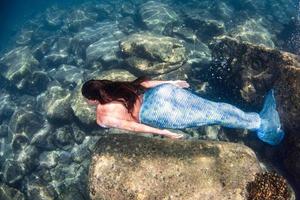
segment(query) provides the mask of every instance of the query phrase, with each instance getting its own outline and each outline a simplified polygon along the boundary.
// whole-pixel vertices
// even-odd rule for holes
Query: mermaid
[[[215,102],[202,98],[188,89],[189,85],[186,81],[177,80],[175,81],[155,81],[143,76],[131,82],[121,81],[97,80],[90,80],[84,83],[82,87],[82,95],[87,99],[88,103],[97,106],[96,113],[96,120],[97,124],[105,128],[115,128],[122,129],[134,132],[139,132],[162,135],[174,139],[182,138],[183,135],[172,132],[166,129],[179,129],[209,125],[219,125],[231,128],[240,128],[247,129],[256,133],[259,139],[271,145],[275,145],[280,143],[284,137],[284,133],[281,128],[279,116],[276,110],[276,104],[273,90],[269,91],[266,96],[262,111],[260,113],[250,112],[245,112],[236,107],[226,103]]]

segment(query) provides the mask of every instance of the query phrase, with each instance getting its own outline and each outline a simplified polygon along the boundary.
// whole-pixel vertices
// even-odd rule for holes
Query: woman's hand
[[[174,133],[168,130],[165,129],[161,131],[160,135],[162,135],[172,139],[183,139],[184,137],[184,135],[182,134]]]
[[[176,81],[171,81],[171,83],[181,88],[188,88],[190,86],[189,83],[185,82],[187,81],[179,80],[174,80]]]

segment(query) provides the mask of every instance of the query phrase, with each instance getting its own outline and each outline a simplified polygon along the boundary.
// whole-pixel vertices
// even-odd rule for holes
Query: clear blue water
[[[78,92],[83,82],[88,79],[96,77],[105,78],[118,77],[122,80],[131,80],[142,75],[147,75],[154,79],[169,80],[183,79],[190,83],[192,91],[210,100],[221,101],[237,106],[245,111],[257,112],[261,110],[265,92],[273,86],[277,71],[267,71],[268,76],[263,79],[250,79],[262,73],[269,62],[261,63],[261,59],[255,60],[255,53],[248,61],[246,56],[239,57],[239,51],[243,52],[243,48],[236,50],[234,45],[224,52],[214,49],[217,40],[224,36],[228,36],[238,43],[246,42],[251,45],[261,45],[265,48],[285,51],[296,55],[300,54],[299,2],[295,0],[267,0],[245,1],[241,0],[187,1],[174,0],[160,1],[125,1],[45,0],[1,0],[0,5],[0,167],[0,191],[13,191],[17,199],[73,199],[75,194],[81,194],[75,199],[88,199],[87,184],[87,173],[92,150],[99,136],[110,132],[96,125],[92,107],[86,112],[87,105]],[[198,139],[203,139],[244,143],[256,152],[261,162],[276,170],[287,179],[297,194],[300,180],[296,165],[291,167],[288,151],[297,151],[296,144],[286,143],[293,129],[289,129],[285,143],[272,147],[261,142],[250,131],[229,129],[222,127],[212,128],[203,127],[195,130],[183,130],[184,133]],[[154,47],[154,52],[138,51],[134,53],[122,49],[122,43],[132,35],[138,33],[144,37],[148,34],[152,35],[150,41],[168,36],[174,39],[172,47],[162,45]],[[168,56],[175,52],[176,61],[171,60]],[[183,57],[177,47],[184,49]],[[167,67],[160,67],[163,62]],[[241,65],[235,66],[236,61]]]

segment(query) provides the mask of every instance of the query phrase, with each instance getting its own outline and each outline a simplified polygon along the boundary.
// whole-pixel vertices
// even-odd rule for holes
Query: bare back
[[[103,119],[106,116],[115,117],[113,118],[130,121],[134,121],[138,123],[140,123],[139,118],[139,114],[140,108],[142,104],[143,94],[141,94],[134,104],[133,113],[132,113],[134,117],[133,118],[129,112],[128,114],[128,111],[126,107],[121,103],[116,101],[114,101],[110,103],[102,105],[100,103],[97,107],[97,118]]]

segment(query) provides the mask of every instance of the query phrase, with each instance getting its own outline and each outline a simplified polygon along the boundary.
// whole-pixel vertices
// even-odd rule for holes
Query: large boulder
[[[22,193],[18,190],[12,187],[10,187],[2,183],[0,186],[0,199],[7,200],[24,200],[25,198],[23,193]]]
[[[256,157],[253,151],[247,147],[239,144],[219,142],[201,141],[182,141],[164,140],[133,135],[109,135],[99,140],[93,157],[89,172],[89,189],[91,199],[185,199],[246,199],[246,187],[247,183],[254,180],[254,175],[262,170]]]
[[[136,70],[143,73],[148,74],[161,74],[169,72],[174,70],[180,68],[186,59],[185,50],[184,44],[177,39],[165,36],[159,36],[148,33],[137,33],[129,36],[120,43],[121,52],[128,57],[126,60],[129,65]]]
[[[168,24],[179,20],[179,17],[176,12],[172,10],[169,6],[163,3],[155,1],[148,1],[140,6],[139,13],[141,19],[143,23],[144,23],[148,30],[157,34],[161,34],[164,30],[166,25]]]
[[[284,152],[285,165],[290,173],[300,182],[300,158],[300,137],[299,133],[300,127],[300,60],[299,56],[290,53],[277,50],[244,42],[240,42],[234,39],[227,37],[221,37],[211,47],[215,63],[213,71],[217,76],[221,76],[222,90],[225,86],[227,93],[233,94],[252,104],[262,105],[263,98],[267,91],[274,87],[278,111],[280,116],[283,128],[287,134]]]
[[[73,120],[73,111],[72,111],[70,102],[71,100],[71,95],[70,91],[64,89],[59,86],[51,86],[47,91],[47,92],[40,96],[41,103],[46,115],[49,121],[62,123],[66,122],[69,122]]]
[[[102,61],[108,63],[112,63],[120,61],[117,55],[117,54],[119,50],[119,42],[125,37],[124,33],[120,31],[116,23],[110,22],[104,22],[106,23],[102,23],[101,28],[97,34],[99,35],[89,39],[90,41],[97,37],[100,38],[100,39],[89,45],[86,49],[86,58],[87,62],[98,61]]]
[[[0,67],[1,73],[7,80],[17,88],[25,91],[32,94],[36,94],[46,89],[49,80],[46,74],[40,70],[38,66],[39,62],[34,58],[28,46],[19,47],[12,50],[4,55],[0,60]]]
[[[273,35],[267,30],[263,24],[262,19],[248,19],[250,20],[246,20],[243,24],[238,25],[230,34],[233,37],[241,41],[249,42],[254,44],[263,45],[273,48],[275,47],[275,45],[273,41],[274,35]]]

